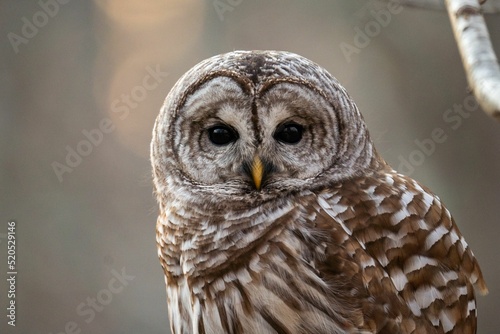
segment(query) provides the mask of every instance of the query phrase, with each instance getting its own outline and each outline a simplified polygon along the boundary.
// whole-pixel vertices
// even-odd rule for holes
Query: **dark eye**
[[[276,130],[274,134],[274,138],[279,141],[288,144],[295,144],[299,142],[302,138],[303,132],[303,128],[301,125],[294,123],[286,123],[279,126]]]
[[[208,129],[208,135],[211,142],[216,145],[226,145],[237,140],[238,139],[238,135],[234,130],[229,127],[222,125],[218,125]]]

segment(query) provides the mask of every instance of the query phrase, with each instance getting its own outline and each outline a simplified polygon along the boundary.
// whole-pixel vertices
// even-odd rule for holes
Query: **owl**
[[[172,333],[476,333],[475,285],[482,294],[487,290],[479,265],[450,214],[437,196],[414,180],[393,170],[376,151],[362,116],[346,91],[332,75],[310,60],[289,52],[267,51],[237,51],[216,56],[201,62],[182,76],[169,93],[155,123],[151,148],[151,156],[155,193],[159,206],[156,234],[159,258],[165,275],[169,319]]]

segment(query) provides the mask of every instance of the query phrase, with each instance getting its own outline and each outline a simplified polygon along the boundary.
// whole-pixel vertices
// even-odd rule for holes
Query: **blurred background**
[[[194,64],[213,55],[239,49],[275,49],[296,52],[324,66],[346,87],[362,111],[378,150],[393,167],[431,187],[449,208],[481,264],[491,294],[479,298],[479,333],[497,333],[500,326],[500,266],[498,260],[500,185],[500,124],[485,115],[468,93],[464,72],[446,13],[398,7],[374,1],[354,0],[345,1],[183,0],[79,0],[1,1],[0,6],[0,278],[0,333],[169,333],[164,281],[155,246],[156,204],[152,196],[149,155],[152,125],[163,101],[175,81]],[[16,327],[7,326],[7,221],[16,221],[17,262],[16,301]],[[500,51],[500,16],[485,17],[498,55]]]

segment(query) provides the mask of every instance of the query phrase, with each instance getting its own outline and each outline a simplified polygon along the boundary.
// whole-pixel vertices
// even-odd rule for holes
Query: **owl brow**
[[[188,97],[192,95],[200,86],[209,81],[217,77],[227,77],[234,80],[240,87],[243,91],[248,94],[252,94],[254,90],[253,84],[249,79],[245,77],[240,73],[235,71],[227,70],[219,70],[217,71],[210,72],[202,76],[188,87],[178,101],[174,116],[177,117],[178,111],[182,109]]]
[[[296,77],[289,76],[285,77],[272,78],[263,82],[257,92],[257,96],[260,97],[266,93],[269,89],[276,85],[280,83],[287,83],[294,84],[302,86],[305,86],[320,95],[326,100],[328,101],[328,97],[326,95],[323,90],[319,89],[315,84],[307,80]]]
[[[336,120],[337,121],[333,123],[336,125],[339,138],[344,138],[344,133],[345,125],[342,121],[341,115],[339,113],[339,108],[331,102],[327,95],[323,90],[318,88],[315,84],[307,80],[301,78],[289,76],[290,77],[284,77],[274,78],[270,79],[263,83],[256,93],[257,97],[261,97],[274,86],[281,83],[286,83],[304,86],[308,88],[322,97],[332,108],[335,114]]]

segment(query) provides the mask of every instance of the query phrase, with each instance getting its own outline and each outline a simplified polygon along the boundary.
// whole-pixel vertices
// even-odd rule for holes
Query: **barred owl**
[[[236,51],[205,60],[187,72],[175,85],[167,97],[154,126],[151,154],[155,192],[160,208],[156,234],[159,258],[165,274],[169,318],[172,333],[472,333],[476,330],[476,306],[473,285],[481,292],[486,292],[486,286],[477,262],[450,214],[436,195],[409,177],[397,173],[377,154],[360,112],[343,87],[328,72],[309,60],[292,53],[272,51]]]

